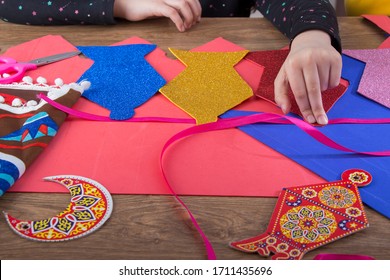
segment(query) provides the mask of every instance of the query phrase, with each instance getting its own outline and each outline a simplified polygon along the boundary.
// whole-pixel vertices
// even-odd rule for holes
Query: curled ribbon
[[[311,125],[299,119],[293,117],[271,113],[257,113],[252,115],[246,116],[221,119],[216,122],[193,126],[181,131],[170,138],[165,144],[160,155],[160,168],[164,179],[170,191],[177,200],[186,210],[194,226],[202,238],[206,248],[208,259],[212,260],[216,260],[216,255],[211,243],[197,222],[191,211],[181,199],[170,185],[165,173],[163,166],[163,161],[164,155],[169,147],[176,142],[191,135],[212,131],[220,130],[258,123],[281,124],[291,124],[296,126],[319,142],[331,148],[342,151],[347,152],[371,156],[390,156],[390,150],[380,151],[355,151],[339,144],[328,137]],[[96,121],[115,122],[118,120],[113,120],[108,117],[78,111],[60,104],[52,100],[43,94],[37,96],[42,99],[52,106],[72,116],[87,120]],[[359,119],[342,118],[330,120],[328,125],[335,124],[386,124],[390,123],[390,118],[370,119]],[[155,122],[178,123],[191,123],[195,124],[195,120],[191,119],[154,117],[143,117],[124,120],[127,122]]]

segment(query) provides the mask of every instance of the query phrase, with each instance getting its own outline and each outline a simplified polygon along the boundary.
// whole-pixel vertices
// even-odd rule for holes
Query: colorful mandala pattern
[[[355,207],[351,207],[346,209],[346,214],[353,217],[358,217],[362,215],[362,211],[359,209]]]
[[[355,171],[357,172],[350,173],[348,178],[349,180],[355,183],[363,184],[369,181],[369,177],[366,173],[362,172]]]
[[[317,196],[317,192],[314,190],[310,188],[307,188],[302,191],[302,195],[307,198],[313,198]]]
[[[336,186],[338,185],[335,186],[327,187],[321,190],[318,195],[321,202],[322,203],[330,207],[335,208],[346,208],[351,206],[355,203],[357,198],[353,192],[342,186]]]
[[[365,186],[371,183],[372,179],[372,178],[371,174],[364,170],[358,169],[350,169],[345,171],[344,171],[342,175],[342,180],[351,182],[357,186]]]
[[[280,218],[280,225],[282,233],[288,238],[300,243],[304,243],[321,242],[327,240],[335,231],[337,227],[337,223],[335,217],[331,212],[316,206],[305,206],[293,208]]]

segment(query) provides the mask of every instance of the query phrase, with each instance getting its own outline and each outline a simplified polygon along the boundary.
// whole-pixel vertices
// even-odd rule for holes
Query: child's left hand
[[[132,21],[138,21],[153,17],[166,17],[171,19],[174,23],[179,31],[184,32],[200,21],[202,10],[199,0],[127,0],[115,0],[114,5],[114,16]]]
[[[291,103],[288,97],[288,91],[290,86],[300,110],[303,116],[307,122],[312,123],[316,122],[321,125],[325,125],[329,122],[323,107],[321,91],[338,86],[340,82],[342,63],[341,55],[331,44],[331,38],[327,33],[319,30],[310,30],[301,33],[295,37],[291,45],[290,52],[280,70],[274,84],[275,88],[275,102],[280,106],[284,113],[288,113],[291,107]]]

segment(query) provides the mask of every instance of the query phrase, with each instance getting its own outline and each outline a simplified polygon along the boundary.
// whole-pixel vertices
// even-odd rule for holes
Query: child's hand
[[[329,88],[333,88],[339,85],[341,74],[342,62],[340,53],[332,46],[330,36],[325,32],[318,30],[310,30],[302,33],[295,37],[291,45],[290,52],[281,68],[280,72],[275,80],[275,102],[280,106],[284,113],[289,113],[291,105],[287,94],[290,85],[300,110],[306,121],[310,123],[317,123],[323,125],[329,123],[323,107],[321,92]]]
[[[199,0],[115,0],[114,5],[114,16],[132,21],[139,21],[147,18],[156,17],[166,17],[171,19],[175,24],[178,30],[182,32],[188,29],[200,20],[202,9]]]

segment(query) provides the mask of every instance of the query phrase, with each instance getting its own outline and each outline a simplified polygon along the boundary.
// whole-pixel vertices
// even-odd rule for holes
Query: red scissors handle
[[[26,71],[36,69],[37,65],[29,63],[19,63],[15,60],[11,58],[5,57],[0,57],[0,84],[6,84],[22,80],[23,76],[24,75]],[[4,76],[4,74],[8,74],[10,76]]]

